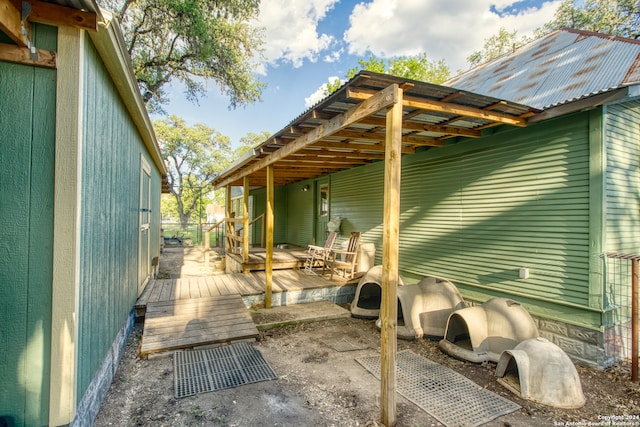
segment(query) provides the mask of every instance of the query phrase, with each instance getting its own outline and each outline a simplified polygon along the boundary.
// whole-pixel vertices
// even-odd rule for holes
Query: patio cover
[[[381,347],[381,390],[380,394],[381,420],[384,425],[396,425],[396,352],[398,264],[401,158],[403,154],[411,154],[424,147],[439,147],[456,138],[479,138],[483,129],[499,125],[526,126],[528,118],[537,112],[533,108],[447,87],[362,71],[337,91],[290,123],[222,173],[213,183],[216,188],[227,187],[227,209],[230,204],[230,186],[241,184],[244,188],[243,228],[248,230],[248,195],[250,186],[267,186],[267,199],[265,220],[266,238],[265,307],[271,306],[271,265],[273,250],[273,221],[274,187],[312,178],[374,162],[384,160],[384,200],[382,250],[382,292],[380,313]],[[248,238],[243,239],[243,259],[248,255]]]
[[[266,186],[266,166],[273,165],[274,185],[279,186],[355,167],[384,159],[386,127],[385,111],[393,103],[390,87],[396,85],[403,89],[402,154],[412,154],[424,147],[440,147],[459,138],[479,138],[483,129],[499,125],[526,126],[527,118],[539,112],[534,108],[453,88],[405,79],[388,75],[362,71],[338,90],[305,112],[224,171],[212,183],[217,188],[232,185],[243,185],[243,177],[248,176],[252,187]]]

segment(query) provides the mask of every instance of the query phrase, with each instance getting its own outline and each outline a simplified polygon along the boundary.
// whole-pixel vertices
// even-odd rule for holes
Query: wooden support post
[[[274,170],[272,164],[267,167],[267,196],[265,225],[266,231],[266,253],[265,276],[265,298],[264,300],[265,308],[271,308],[272,300],[272,280],[273,258],[273,248],[274,218]]]
[[[638,259],[633,257],[632,262],[632,309],[631,324],[632,322],[631,331],[632,335],[631,350],[631,359],[632,363],[631,368],[631,382],[638,382],[638,363],[639,353],[638,342],[639,336],[638,332],[639,324],[638,326],[639,318],[639,308],[638,271]]]
[[[398,275],[399,231],[401,160],[402,126],[403,105],[402,100],[402,90],[395,84],[396,102],[387,110],[386,121],[384,184],[383,254],[382,292],[380,313],[381,323],[381,422],[388,427],[396,425],[396,363],[397,341],[397,297]]]
[[[230,221],[226,221],[226,231],[225,235],[226,247],[226,252],[233,252],[235,241],[231,237],[235,232],[235,223]],[[227,185],[226,188],[226,218],[232,218],[231,203],[231,185]]]
[[[249,176],[244,176],[243,181],[243,235],[242,244],[243,246],[242,251],[243,263],[247,263],[249,259]]]

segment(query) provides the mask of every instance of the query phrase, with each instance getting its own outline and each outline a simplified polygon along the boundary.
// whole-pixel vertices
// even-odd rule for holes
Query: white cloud
[[[333,51],[328,54],[324,56],[323,60],[328,63],[332,63],[340,61],[342,55],[345,49],[341,48],[340,49]]]
[[[326,97],[327,83],[335,81],[335,80],[339,80],[343,81],[337,76],[332,76],[328,78],[327,82],[323,84],[313,93],[309,96],[305,98],[305,108],[309,108],[325,98]]]
[[[521,11],[516,15],[499,15],[490,11],[492,4],[498,11],[507,10],[514,0],[453,0],[441,1],[405,0],[373,0],[368,3],[360,3],[355,6],[350,17],[350,25],[344,34],[344,41],[348,44],[348,53],[360,56],[371,54],[384,58],[402,55],[412,55],[422,52],[426,52],[430,60],[444,59],[453,72],[466,67],[466,57],[474,51],[481,49],[486,39],[497,33],[500,27],[505,27],[508,31],[517,30],[519,36],[532,35],[533,31],[552,19],[559,4],[559,0],[542,2],[540,8],[530,7]]]
[[[311,0],[305,1],[275,0],[261,0],[260,13],[256,25],[265,28],[265,49],[264,53],[267,63],[274,65],[280,62],[289,62],[296,68],[301,67],[304,61],[316,62],[320,54],[331,46],[335,40],[332,35],[324,34],[318,34],[317,29],[318,22],[322,20],[333,7],[338,0]]]

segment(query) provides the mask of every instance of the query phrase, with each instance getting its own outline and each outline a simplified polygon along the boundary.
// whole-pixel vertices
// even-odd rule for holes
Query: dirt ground
[[[354,360],[358,357],[378,355],[380,334],[372,320],[348,318],[284,327],[262,331],[254,345],[277,374],[278,379],[178,399],[174,397],[173,361],[171,356],[146,360],[138,357],[137,350],[142,332],[142,324],[137,323],[128,343],[112,384],[94,426],[379,426],[380,410],[379,406],[380,382]],[[486,426],[535,426],[640,425],[640,386],[629,381],[629,364],[622,363],[602,371],[577,366],[587,403],[582,409],[562,410],[520,399],[495,380],[495,364],[475,364],[454,359],[441,352],[436,342],[428,340],[406,341],[398,340],[398,351],[408,349],[458,372],[480,385],[521,405],[520,410],[492,421]],[[441,424],[417,406],[397,395],[397,426],[437,426]],[[325,343],[336,337],[347,337],[354,342],[367,345],[366,349],[338,352]],[[190,257],[198,264],[197,252],[182,254],[183,266],[174,260],[171,271],[165,271],[172,262],[165,262],[163,274],[176,275],[178,266],[187,273]]]

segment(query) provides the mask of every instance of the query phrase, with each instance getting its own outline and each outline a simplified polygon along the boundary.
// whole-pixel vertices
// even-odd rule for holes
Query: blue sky
[[[348,69],[357,65],[357,60],[374,55],[380,58],[388,58],[425,52],[430,60],[444,59],[453,74],[466,68],[466,57],[475,50],[481,49],[486,39],[497,33],[500,27],[518,31],[518,35],[531,35],[535,29],[552,19],[560,1],[528,0],[376,0],[359,1],[339,0],[261,0],[260,15],[254,25],[265,28],[264,62],[256,65],[257,77],[268,85],[262,95],[262,102],[234,110],[228,110],[229,100],[210,82],[208,94],[196,105],[186,101],[182,88],[174,86],[169,90],[170,104],[164,107],[168,114],[175,114],[185,119],[188,124],[202,123],[231,138],[234,147],[247,132],[277,132],[322,98],[320,89],[331,78],[344,78]]]

